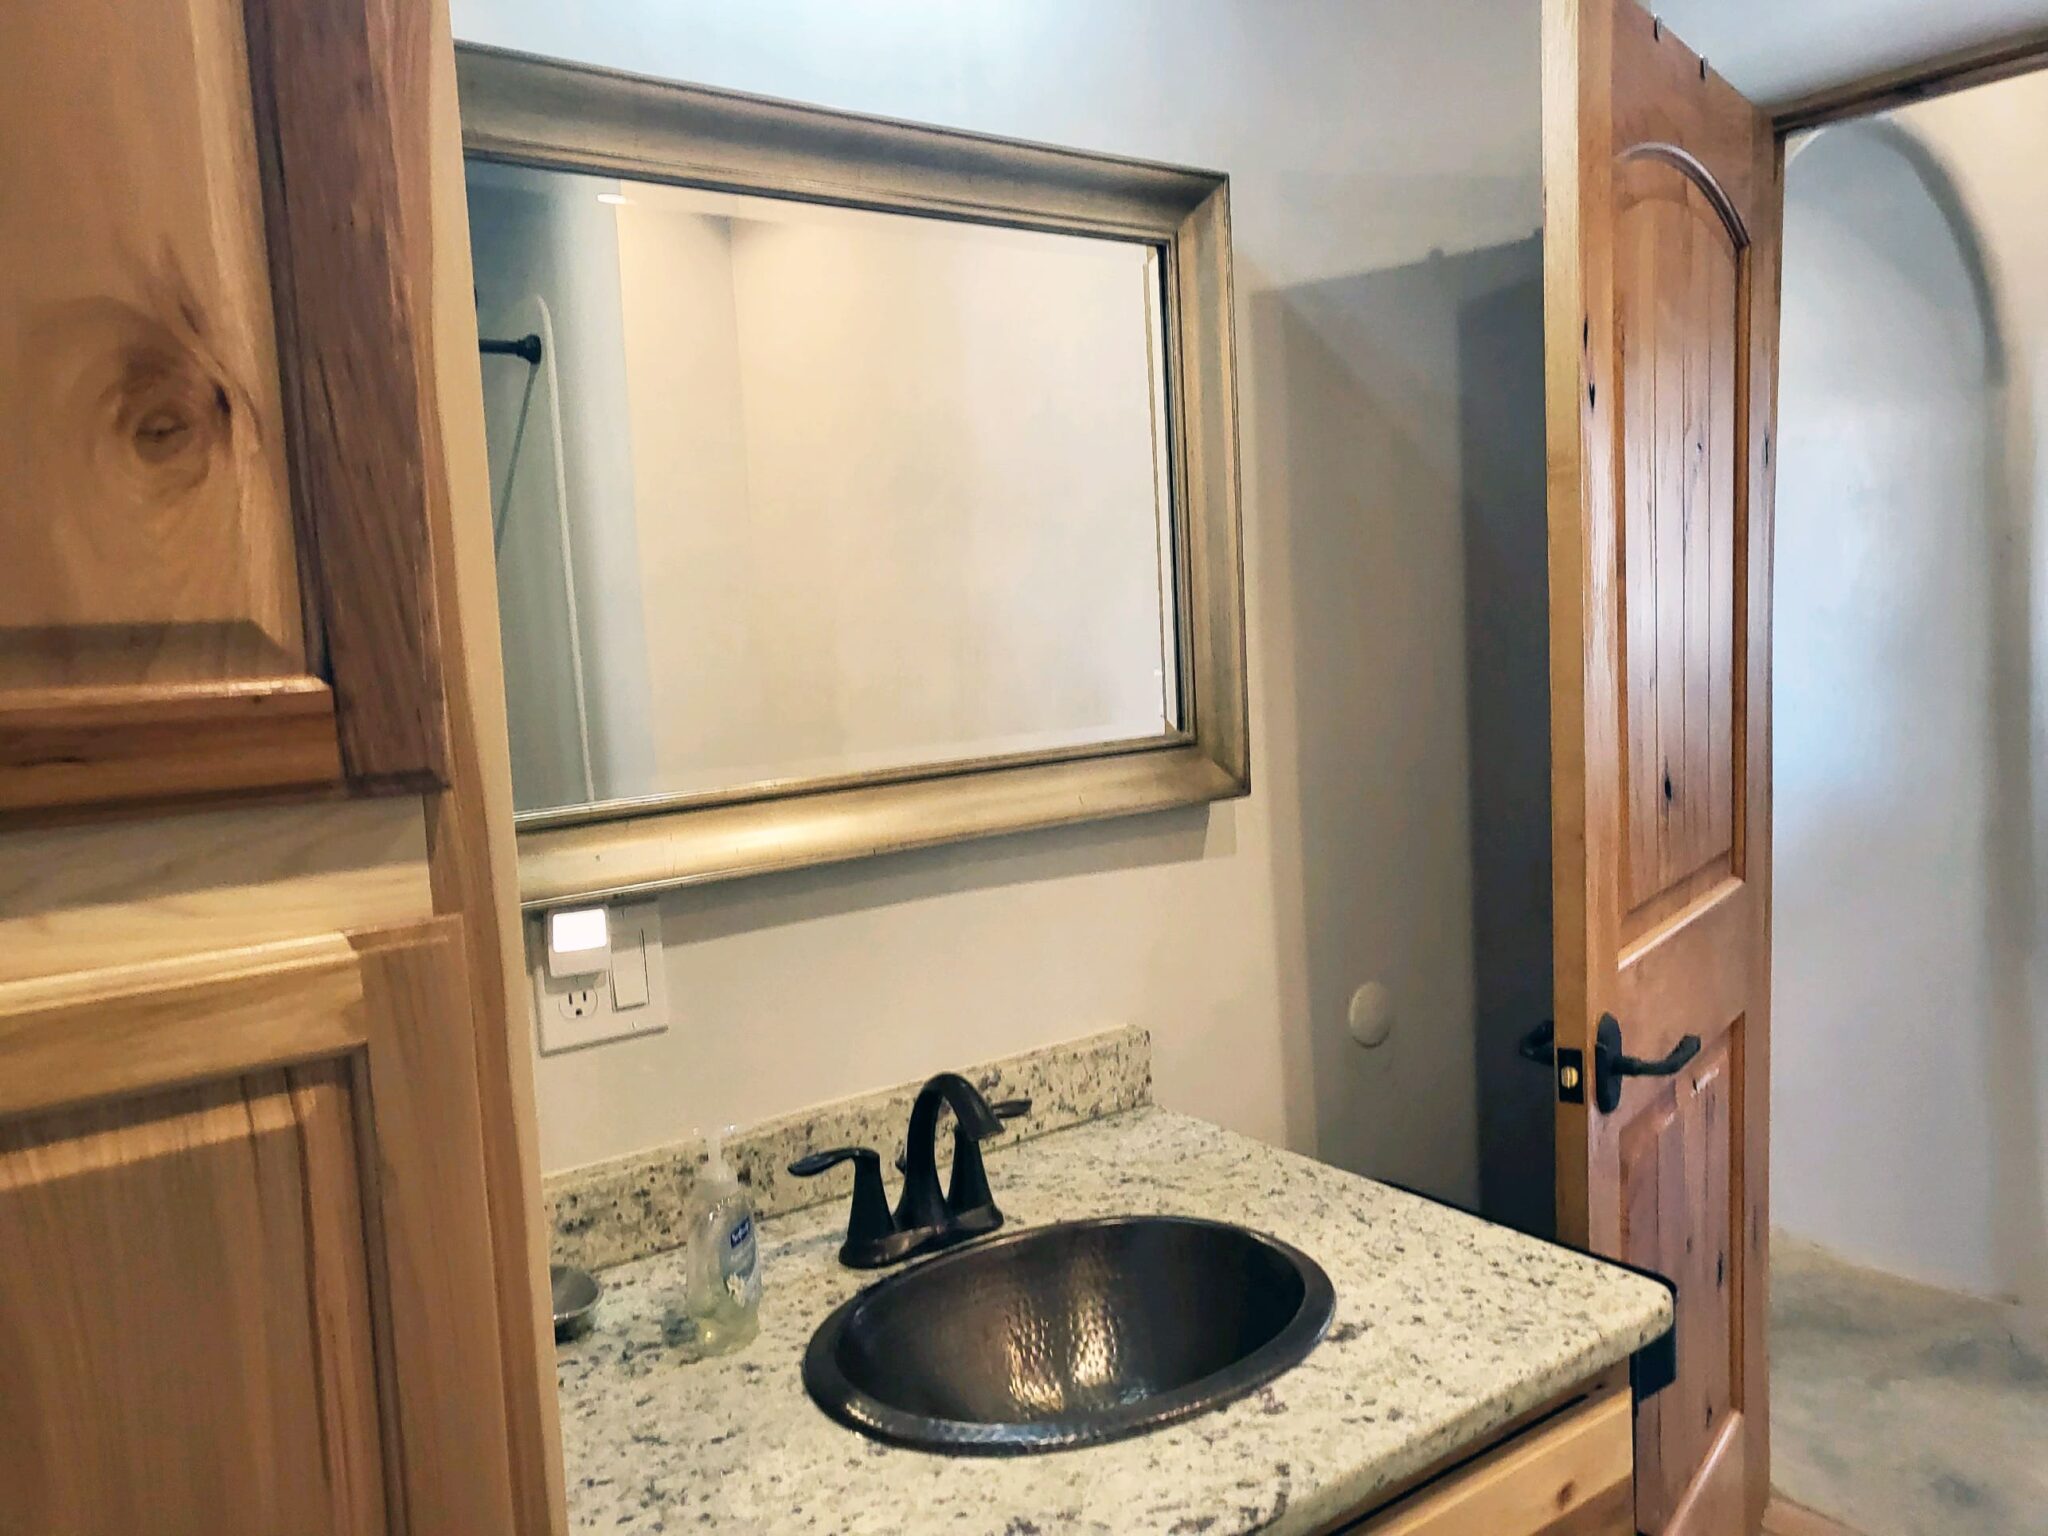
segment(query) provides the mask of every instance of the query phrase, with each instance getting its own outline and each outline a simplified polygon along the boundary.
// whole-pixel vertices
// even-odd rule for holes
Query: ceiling
[[[2028,30],[2048,27],[2048,0],[1644,0],[1666,24],[1728,80],[1758,103],[1771,104]]]

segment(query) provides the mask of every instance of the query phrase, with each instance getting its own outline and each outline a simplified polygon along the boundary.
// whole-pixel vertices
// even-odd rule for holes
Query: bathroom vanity
[[[1605,1536],[1633,1531],[1630,1358],[1668,1336],[1673,1300],[1664,1284],[1202,1122],[1108,1095],[1109,1114],[988,1152],[987,1176],[1013,1230],[1087,1217],[1154,1212],[1241,1224],[1301,1249],[1327,1272],[1337,1300],[1329,1330],[1301,1363],[1234,1404],[1129,1439],[1043,1454],[994,1458],[895,1449],[835,1423],[806,1395],[799,1366],[819,1323],[875,1277],[839,1264],[847,1210],[841,1198],[768,1218],[763,1227],[766,1292],[759,1338],[736,1355],[688,1364],[667,1340],[682,1278],[680,1253],[661,1252],[610,1268],[594,1331],[558,1351],[571,1527],[590,1532],[718,1531],[1046,1536],[1062,1533],[1360,1532],[1381,1536]],[[589,1190],[558,1204],[558,1221],[574,1228],[590,1220]],[[991,1068],[976,1078],[1011,1093],[1018,1085]],[[801,1146],[800,1127],[777,1130],[783,1149]]]

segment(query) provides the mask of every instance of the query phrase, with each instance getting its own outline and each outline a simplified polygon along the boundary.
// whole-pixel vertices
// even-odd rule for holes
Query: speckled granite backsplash
[[[647,1256],[680,1244],[687,1198],[707,1155],[703,1139],[695,1137],[647,1152],[550,1176],[544,1182],[554,1260],[594,1271]],[[1126,1027],[963,1070],[989,1099],[1029,1097],[1031,1114],[1010,1122],[1004,1140],[1024,1140],[1151,1103],[1150,1041],[1145,1030]],[[786,1164],[810,1150],[851,1144],[875,1147],[888,1163],[896,1155],[919,1083],[908,1083],[743,1127],[727,1145],[726,1157],[764,1215],[773,1216],[850,1196],[852,1171],[843,1167],[811,1180],[799,1180],[786,1173]],[[941,1122],[940,1163],[950,1161],[949,1119]]]

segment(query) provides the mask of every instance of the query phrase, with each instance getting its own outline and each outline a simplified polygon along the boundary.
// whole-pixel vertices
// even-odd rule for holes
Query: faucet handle
[[[854,1185],[846,1238],[840,1250],[841,1262],[852,1268],[871,1268],[893,1260],[897,1230],[883,1187],[879,1155],[871,1148],[847,1146],[811,1153],[788,1164],[788,1173],[801,1178],[815,1177],[847,1161],[854,1165]]]
[[[870,1148],[845,1146],[837,1148],[809,1153],[791,1162],[786,1169],[793,1176],[807,1178],[818,1176],[832,1168],[847,1162],[856,1163],[856,1178],[863,1159],[878,1159],[877,1154]]]

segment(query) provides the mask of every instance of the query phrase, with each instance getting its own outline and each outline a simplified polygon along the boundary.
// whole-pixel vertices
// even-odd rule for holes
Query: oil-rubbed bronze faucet
[[[993,1201],[979,1149],[980,1140],[1002,1133],[1004,1121],[1029,1112],[1029,1099],[1008,1100],[992,1106],[966,1078],[951,1072],[936,1075],[923,1086],[913,1103],[902,1163],[904,1186],[894,1213],[887,1206],[878,1153],[869,1148],[843,1147],[812,1153],[788,1165],[791,1175],[810,1178],[846,1161],[854,1164],[854,1188],[846,1238],[839,1252],[842,1264],[859,1270],[882,1267],[999,1229],[1004,1217]],[[941,1107],[951,1107],[955,1116],[953,1165],[948,1187],[941,1195],[936,1164],[937,1120]]]

